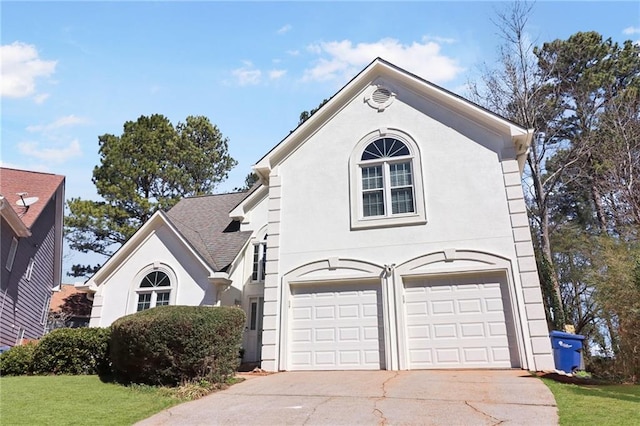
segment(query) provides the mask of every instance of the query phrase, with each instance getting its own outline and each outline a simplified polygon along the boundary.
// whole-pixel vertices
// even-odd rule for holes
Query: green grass
[[[20,376],[0,378],[0,425],[130,425],[182,401],[167,394],[166,390],[159,388],[137,386],[127,387],[111,383],[104,383],[96,376]]]
[[[552,392],[556,400],[559,412],[560,425],[609,425],[613,426],[634,425],[640,425],[640,385],[579,385],[562,383],[549,379],[542,379]]]

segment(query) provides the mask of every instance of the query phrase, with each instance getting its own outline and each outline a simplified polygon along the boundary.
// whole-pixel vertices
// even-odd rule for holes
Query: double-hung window
[[[352,177],[351,186],[351,229],[422,224],[426,222],[422,184],[422,173],[418,147],[408,136],[400,137],[388,132],[384,129],[367,136],[357,145],[350,159]]]
[[[266,235],[264,240],[256,243],[254,243],[253,250],[252,273],[251,280],[254,282],[264,282],[266,273],[266,247],[267,249],[266,240]]]
[[[381,138],[369,144],[365,149],[361,157],[362,214],[363,218],[374,217],[385,217],[410,213],[415,213],[414,182],[413,184],[412,160],[409,150],[403,142],[393,138]]]
[[[171,282],[168,275],[164,272],[159,270],[155,270],[144,276],[139,286],[136,311],[140,311],[152,308],[157,306],[170,305],[171,287]]]

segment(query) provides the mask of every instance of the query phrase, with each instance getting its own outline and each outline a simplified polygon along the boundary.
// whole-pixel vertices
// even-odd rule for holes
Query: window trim
[[[350,184],[350,204],[351,230],[385,227],[415,225],[427,223],[426,215],[421,154],[417,143],[407,134],[399,129],[379,128],[365,135],[356,145],[351,154],[349,162]],[[414,208],[414,212],[392,214],[391,209],[391,199],[385,198],[385,215],[373,216],[365,216],[363,208],[363,196],[362,167],[383,164],[383,178],[385,179],[383,191],[390,196],[391,188],[388,174],[389,164],[409,162],[411,169]],[[409,155],[367,160],[361,160],[362,152],[373,142],[383,138],[391,138],[396,139],[405,144],[409,151]]]
[[[19,242],[19,240],[15,237],[13,237],[12,240],[7,259],[5,266],[6,270],[10,272],[12,269],[15,259]]]
[[[50,305],[52,296],[48,295],[45,300],[42,310],[41,314],[40,325],[46,325],[49,311],[50,309]]]
[[[158,293],[169,293],[169,298],[168,305],[175,305],[177,294],[177,278],[175,273],[167,264],[156,262],[148,265],[140,270],[132,282],[131,287],[129,307],[129,312],[134,313],[153,308],[157,306],[165,306],[163,305],[157,305]],[[146,276],[154,272],[161,272],[167,275],[170,285],[157,287],[140,287]],[[139,301],[142,294],[150,294],[149,308],[138,310]]]
[[[266,233],[266,227],[258,233],[259,238],[255,238],[251,243],[251,249],[250,256],[251,261],[250,263],[249,282],[253,284],[263,284],[266,278],[267,242],[268,236]]]
[[[35,266],[35,262],[34,258],[30,258],[30,259],[26,272],[25,277],[28,282],[30,282],[32,278],[34,266]]]

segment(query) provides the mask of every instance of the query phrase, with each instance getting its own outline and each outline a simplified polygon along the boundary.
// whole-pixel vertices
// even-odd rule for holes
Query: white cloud
[[[54,121],[54,122],[42,125],[35,125],[29,126],[25,129],[30,132],[44,132],[53,130],[65,127],[71,126],[88,123],[86,119],[81,117],[78,117],[72,114],[72,115],[61,117]]]
[[[292,29],[292,26],[289,24],[287,24],[277,30],[277,34],[284,34],[288,32]]]
[[[623,32],[626,35],[640,34],[640,27],[635,27],[631,26],[624,29]]]
[[[299,50],[287,50],[286,53],[292,56],[298,56],[300,54]]]
[[[50,94],[46,93],[42,93],[37,95],[33,98],[35,103],[39,105],[42,104],[49,98]]]
[[[251,85],[255,85],[259,84],[261,80],[262,72],[254,67],[252,63],[247,61],[243,67],[236,69],[232,71],[232,75],[236,78],[237,83],[241,86]]]
[[[305,70],[303,81],[316,81],[339,80],[346,81],[377,57],[384,59],[421,77],[436,83],[442,83],[456,78],[463,70],[453,58],[443,55],[440,51],[440,44],[424,37],[421,42],[414,42],[406,45],[393,38],[387,38],[371,43],[362,43],[354,44],[348,40],[317,43],[308,47],[310,52],[321,56],[313,67]]]
[[[35,99],[38,104],[42,102],[47,98],[36,93],[36,79],[43,77],[47,77],[54,73],[57,62],[40,59],[37,50],[35,46],[20,42],[13,42],[15,43],[0,46],[0,61],[2,65],[0,71],[0,93],[1,97],[20,98],[36,95]]]
[[[36,142],[22,142],[18,144],[18,148],[21,153],[27,156],[52,163],[63,163],[71,158],[78,157],[82,155],[80,144],[78,140],[74,138],[67,146],[57,147],[40,147],[40,144]]]
[[[278,79],[284,76],[287,72],[287,70],[279,70],[275,69],[270,71],[269,72],[269,78],[272,80]]]

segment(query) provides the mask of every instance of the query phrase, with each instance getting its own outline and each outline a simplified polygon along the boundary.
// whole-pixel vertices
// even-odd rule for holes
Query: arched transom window
[[[171,281],[167,273],[159,270],[154,270],[144,276],[139,284],[137,306],[136,310],[140,311],[152,308],[158,306],[169,305],[171,293]]]
[[[417,143],[406,133],[397,129],[380,128],[363,137],[355,147],[350,157],[350,170],[351,182],[350,187],[351,229],[393,226],[413,225],[426,223],[420,151]]]
[[[414,189],[412,167],[412,159],[409,150],[405,144],[398,139],[390,138],[381,138],[369,144],[364,150],[361,157],[362,213],[363,217],[388,216],[415,212]]]

